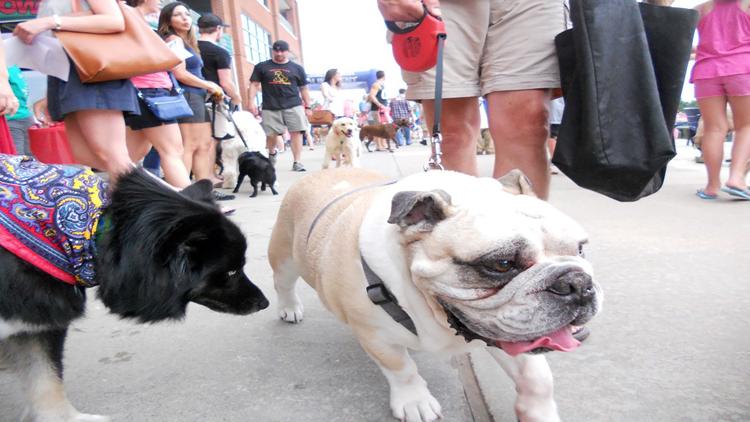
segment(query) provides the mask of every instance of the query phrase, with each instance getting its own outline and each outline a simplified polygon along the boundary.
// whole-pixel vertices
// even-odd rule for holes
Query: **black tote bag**
[[[620,201],[634,201],[658,191],[664,182],[667,164],[676,154],[671,132],[673,127],[692,46],[692,38],[699,16],[694,10],[638,4],[635,0],[571,0],[571,17],[573,28],[558,35],[555,40],[558,55],[565,106],[553,162],[564,173],[580,186]]]

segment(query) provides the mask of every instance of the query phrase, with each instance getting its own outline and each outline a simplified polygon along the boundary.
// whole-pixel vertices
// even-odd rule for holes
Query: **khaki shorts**
[[[559,71],[554,44],[554,37],[566,29],[566,15],[563,0],[442,0],[440,4],[448,36],[445,44],[444,65],[443,98],[454,98],[483,96],[491,92],[560,87]],[[402,72],[403,79],[408,85],[407,98],[414,100],[434,98],[434,69],[422,73]]]
[[[302,105],[282,110],[262,110],[262,126],[267,136],[280,135],[286,131],[293,132],[305,132],[308,128],[308,121]]]

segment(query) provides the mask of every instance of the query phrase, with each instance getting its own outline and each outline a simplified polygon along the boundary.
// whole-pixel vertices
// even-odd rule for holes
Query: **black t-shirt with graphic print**
[[[299,88],[308,84],[305,71],[300,65],[290,61],[283,64],[276,63],[271,60],[267,60],[256,65],[250,78],[250,82],[260,82],[262,89],[262,108],[268,110],[283,110],[302,105],[302,101]]]

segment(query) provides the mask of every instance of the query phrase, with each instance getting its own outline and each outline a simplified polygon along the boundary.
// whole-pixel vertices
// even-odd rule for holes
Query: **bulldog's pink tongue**
[[[541,337],[533,341],[511,342],[497,341],[496,345],[512,356],[527,352],[541,347],[563,352],[571,351],[577,348],[581,343],[572,336],[570,325],[559,330],[546,336]]]

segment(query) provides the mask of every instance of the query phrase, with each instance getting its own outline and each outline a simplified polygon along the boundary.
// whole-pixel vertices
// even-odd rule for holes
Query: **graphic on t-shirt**
[[[284,71],[282,70],[274,70],[273,72],[274,76],[273,80],[269,83],[276,85],[291,85],[291,83],[288,77]]]

